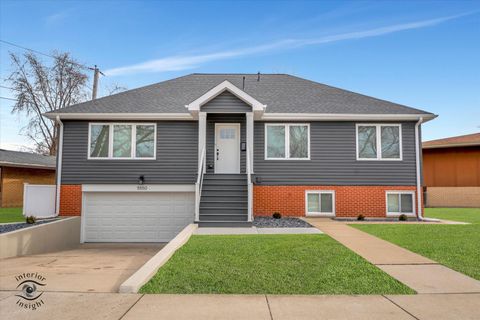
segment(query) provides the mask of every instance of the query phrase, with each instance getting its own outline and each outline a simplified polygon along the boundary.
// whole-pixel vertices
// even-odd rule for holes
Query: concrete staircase
[[[203,184],[200,202],[199,223],[199,227],[248,227],[252,225],[248,220],[248,197],[247,174],[205,174],[203,178]]]

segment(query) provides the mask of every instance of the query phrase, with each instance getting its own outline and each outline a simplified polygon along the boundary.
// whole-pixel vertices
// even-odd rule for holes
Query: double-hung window
[[[357,160],[402,160],[402,139],[401,124],[356,124],[357,148]]]
[[[310,128],[309,124],[265,124],[265,160],[310,160]]]
[[[89,123],[88,159],[155,159],[156,155],[156,125],[151,123]]]
[[[397,216],[401,214],[410,215],[415,215],[415,204],[414,198],[415,192],[411,191],[387,191],[386,196],[387,216]]]
[[[305,198],[306,216],[335,216],[335,195],[334,191],[318,190],[314,190],[308,191],[308,189],[305,193],[306,200]]]

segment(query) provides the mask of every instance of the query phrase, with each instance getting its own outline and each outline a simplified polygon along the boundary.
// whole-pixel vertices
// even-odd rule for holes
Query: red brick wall
[[[60,200],[60,205],[59,216],[81,216],[82,195],[82,191],[81,185],[61,185]]]
[[[416,191],[416,186],[254,186],[254,215],[258,216],[265,215],[270,215],[274,212],[279,212],[285,216],[305,216],[305,190],[331,190],[335,191],[335,209],[337,217],[355,217],[361,214],[367,217],[386,217],[386,196],[385,192],[389,190],[409,190]]]

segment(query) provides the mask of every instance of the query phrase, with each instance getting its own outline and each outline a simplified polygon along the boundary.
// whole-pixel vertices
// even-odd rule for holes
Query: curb
[[[183,246],[198,227],[198,224],[189,224],[173,239],[164,247],[141,267],[136,272],[120,285],[119,289],[119,293],[138,293],[141,287],[151,279],[157,272],[160,267],[164,265],[179,248]]]

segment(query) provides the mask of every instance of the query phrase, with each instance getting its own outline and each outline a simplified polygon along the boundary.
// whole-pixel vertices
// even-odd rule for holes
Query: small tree
[[[45,65],[35,54],[29,52],[22,56],[12,53],[10,55],[14,70],[8,78],[17,101],[13,107],[12,113],[25,114],[29,120],[28,125],[21,130],[34,143],[36,152],[51,155],[56,155],[57,146],[58,124],[42,116],[43,113],[70,106],[86,99],[85,86],[88,78],[84,72],[85,68],[73,59],[66,53],[60,53],[54,54],[54,63],[50,66]]]

